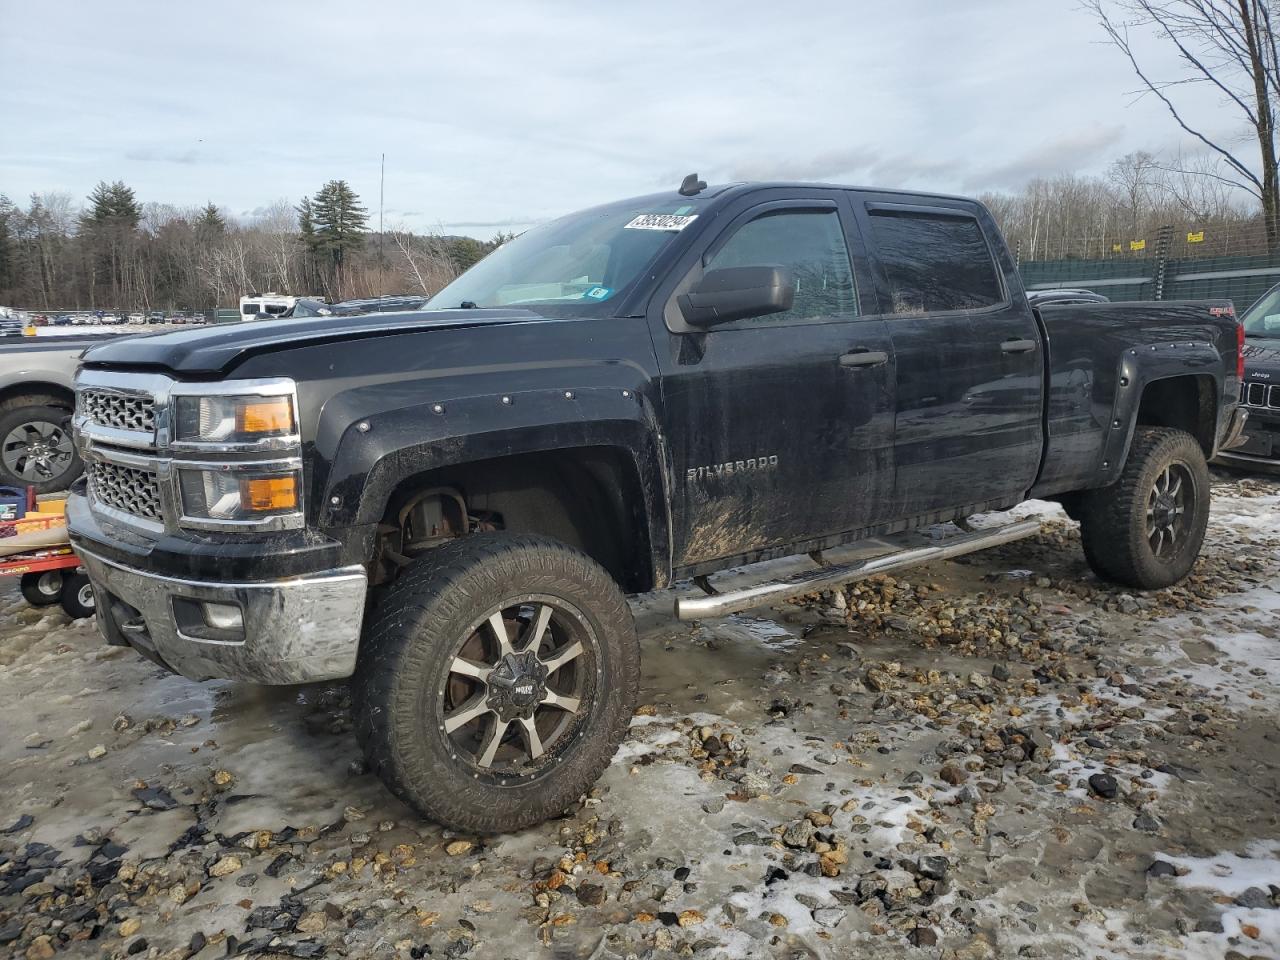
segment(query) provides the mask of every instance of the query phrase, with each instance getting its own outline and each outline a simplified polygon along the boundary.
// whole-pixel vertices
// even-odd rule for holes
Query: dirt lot
[[[1280,483],[1218,477],[1209,542],[1195,576],[1176,589],[1136,596],[1101,584],[1086,571],[1073,525],[1056,518],[1037,539],[753,615],[691,627],[667,617],[670,594],[636,603],[646,659],[642,703],[628,740],[596,791],[562,818],[516,836],[490,839],[451,835],[417,819],[362,768],[341,686],[282,689],[188,682],[98,641],[92,625],[24,606],[9,582],[0,593],[0,955],[23,957],[650,957],[1280,957],[1280,939]]]

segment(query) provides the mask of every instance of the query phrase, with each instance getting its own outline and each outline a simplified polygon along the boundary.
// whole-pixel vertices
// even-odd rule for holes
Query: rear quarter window
[[[871,210],[870,215],[871,231],[876,257],[882,266],[888,286],[891,313],[907,315],[934,312],[980,309],[1004,302],[1004,294],[989,248],[977,220],[971,217],[906,211]]]

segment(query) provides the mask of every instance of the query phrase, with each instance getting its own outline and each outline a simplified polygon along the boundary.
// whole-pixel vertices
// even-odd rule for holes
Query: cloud
[[[991,189],[1018,190],[1031,180],[1066,172],[1086,170],[1094,167],[1099,159],[1113,159],[1123,152],[1119,148],[1126,129],[1120,125],[1109,125],[1061,133],[1022,153],[1011,162],[985,170],[971,172],[964,182],[965,189],[975,191]]]
[[[194,165],[207,162],[207,158],[201,152],[194,149],[189,149],[180,152],[162,149],[143,148],[131,150],[125,153],[126,160],[142,163],[165,163],[183,165]]]
[[[7,4],[5,35],[50,38],[46,44],[8,44],[0,116],[23,136],[0,143],[0,181],[11,196],[60,189],[82,197],[101,178],[123,178],[142,200],[254,212],[275,197],[302,197],[334,177],[345,179],[375,212],[385,151],[387,209],[412,222],[487,236],[609,200],[673,188],[692,170],[710,182],[744,179],[822,180],[954,192],[1008,189],[1059,171],[1100,172],[1113,157],[1177,140],[1176,130],[1160,103],[1128,97],[1135,84],[1124,58],[1102,43],[1094,20],[1071,4],[1039,4],[1030,18],[1026,0],[984,0],[950,5],[924,0],[879,4],[818,0],[801,16],[772,0],[738,0],[728,27],[721,5],[655,0],[642,4],[527,4],[514,0],[440,6],[405,0],[380,0],[378,14],[334,0],[225,0],[212,6],[119,0],[111,4],[81,4],[69,19],[59,4]],[[293,50],[386,50],[421,40],[414,57],[345,56],[322,68],[300,68],[298,57],[246,55],[244,23],[254,23],[254,37],[288,36]],[[145,69],[102,69],[103,49],[145,50]],[[1209,93],[1183,88],[1198,117],[1222,116],[1221,106]],[[1158,48],[1150,52],[1153,75],[1172,75],[1177,65]]]

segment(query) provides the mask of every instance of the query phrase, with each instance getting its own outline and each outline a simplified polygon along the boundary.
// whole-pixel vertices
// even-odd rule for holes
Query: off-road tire
[[[1210,509],[1210,478],[1203,451],[1193,436],[1180,429],[1157,427],[1137,427],[1120,479],[1110,486],[1085,493],[1080,500],[1083,549],[1090,567],[1102,578],[1140,589],[1157,589],[1173,585],[1187,575],[1197,559],[1204,537]],[[1192,514],[1185,539],[1168,557],[1157,557],[1147,534],[1149,500],[1158,477],[1168,466],[1177,464],[1183,467],[1194,488],[1188,507]]]
[[[64,577],[60,600],[64,612],[73,619],[85,619],[95,616],[95,603],[90,580],[86,574],[77,572]]]
[[[20,590],[27,603],[37,607],[57,604],[61,596],[61,590],[65,577],[58,569],[22,574],[20,581]]]
[[[45,422],[60,425],[69,439],[71,433],[68,421],[72,413],[65,408],[43,404],[38,401],[25,401],[17,405],[11,401],[5,405],[0,405],[0,445],[4,444],[11,431],[27,423]],[[83,473],[83,465],[78,452],[71,443],[70,457],[64,470],[55,476],[45,480],[30,479],[11,471],[0,456],[0,485],[22,487],[33,486],[37,494],[51,493],[67,489]]]
[[[516,831],[560,814],[587,792],[606,769],[627,731],[638,693],[640,666],[639,647],[630,610],[619,587],[602,567],[580,552],[547,537],[494,533],[473,535],[444,545],[418,558],[387,591],[365,631],[352,684],[355,730],[368,762],[393,793],[424,816],[453,829],[479,834]],[[556,762],[533,779],[507,785],[482,782],[451,748],[449,738],[436,723],[455,643],[487,610],[509,598],[536,594],[564,599],[580,611],[593,634],[594,695],[580,707],[584,714]]]

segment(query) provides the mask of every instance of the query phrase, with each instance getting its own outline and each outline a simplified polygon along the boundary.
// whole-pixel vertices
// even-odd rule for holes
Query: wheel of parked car
[[[65,408],[27,403],[0,411],[0,484],[16,486],[33,485],[39,494],[66,489],[82,472],[81,460],[74,446],[69,424],[70,412]]]
[[[95,598],[89,578],[83,573],[76,572],[64,578],[61,593],[61,605],[68,616],[74,619],[81,619],[95,616]]]
[[[57,603],[61,596],[64,577],[60,570],[48,570],[23,574],[20,580],[20,590],[25,600],[33,606],[45,606]]]
[[[456,829],[484,833],[515,831],[559,814],[585,793],[605,770],[627,730],[639,687],[639,648],[629,608],[618,586],[598,564],[578,551],[547,537],[500,534],[474,534],[424,554],[389,588],[362,643],[354,684],[357,732],[369,762],[395,794],[428,817]]]
[[[1110,486],[1089,492],[1082,497],[1080,513],[1084,551],[1089,564],[1099,576],[1136,588],[1153,589],[1169,586],[1187,575],[1196,559],[1205,535],[1210,505],[1209,473],[1200,444],[1188,432],[1170,428],[1138,427],[1120,479]]]

